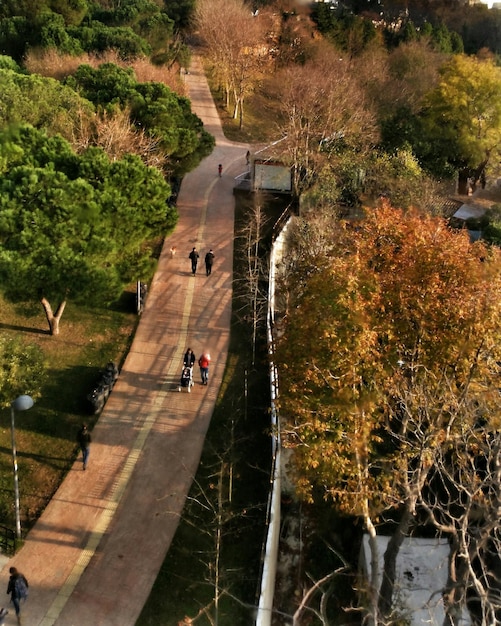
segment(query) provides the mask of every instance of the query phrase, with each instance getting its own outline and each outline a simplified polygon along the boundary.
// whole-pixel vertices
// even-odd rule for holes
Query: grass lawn
[[[247,97],[244,104],[243,126],[240,128],[239,120],[233,118],[233,111],[226,108],[223,93],[217,89],[211,76],[210,66],[206,66],[205,70],[213,98],[217,108],[219,116],[223,125],[225,136],[232,141],[256,144],[267,144],[280,138],[279,125],[279,107],[277,101],[268,95],[263,85],[258,85],[254,92]]]
[[[137,319],[133,312],[133,293],[125,295],[122,304],[114,310],[97,310],[68,304],[61,320],[61,328],[59,336],[50,336],[42,306],[13,305],[0,297],[0,328],[5,336],[21,336],[25,342],[40,345],[46,358],[48,375],[41,397],[29,411],[16,413],[16,441],[19,472],[21,521],[24,535],[33,524],[54,493],[76,456],[75,436],[80,425],[85,419],[91,426],[98,417],[88,414],[86,396],[102,369],[109,360],[120,364],[129,347]],[[10,408],[0,411],[0,524],[14,528],[15,524],[10,428]]]

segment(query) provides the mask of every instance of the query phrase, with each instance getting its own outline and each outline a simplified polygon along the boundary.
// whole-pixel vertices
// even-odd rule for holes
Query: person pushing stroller
[[[183,361],[183,365],[180,382],[178,389],[179,393],[184,387],[190,394],[191,388],[194,384],[193,377],[193,368],[195,361],[195,355],[191,348],[188,348],[184,356]]]

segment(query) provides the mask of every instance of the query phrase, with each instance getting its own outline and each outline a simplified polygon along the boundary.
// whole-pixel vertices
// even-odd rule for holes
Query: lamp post
[[[20,504],[18,478],[18,471],[15,438],[15,410],[22,411],[30,409],[34,403],[33,399],[28,395],[21,395],[14,400],[11,404],[11,432],[12,452],[14,479],[15,503],[16,529],[16,538],[21,540],[20,508]]]

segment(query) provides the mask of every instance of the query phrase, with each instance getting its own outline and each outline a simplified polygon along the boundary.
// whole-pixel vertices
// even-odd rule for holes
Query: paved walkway
[[[174,536],[186,495],[196,471],[227,358],[231,309],[234,199],[233,178],[245,170],[246,146],[226,141],[200,64],[196,58],[186,79],[193,108],[216,139],[216,150],[184,179],[178,199],[180,218],[177,228],[165,244],[136,336],[119,378],[94,431],[88,469],[84,472],[77,461],[16,556],[4,565],[0,578],[7,586],[9,566],[15,565],[30,581],[30,596],[23,610],[23,626],[134,626]],[[201,386],[197,368],[193,393],[177,392],[183,353],[190,345],[197,356],[206,348],[212,355],[209,386]],[[200,252],[199,273],[193,278],[187,254],[196,245]],[[213,274],[206,278],[203,257],[210,247],[215,251]],[[16,624],[12,606],[5,625]],[[223,178],[217,175],[218,163],[223,165]],[[173,245],[178,251],[173,258],[169,252]]]

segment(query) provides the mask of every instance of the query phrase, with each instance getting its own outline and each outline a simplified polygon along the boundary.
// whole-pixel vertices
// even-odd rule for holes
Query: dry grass
[[[155,167],[168,174],[167,157],[160,147],[159,140],[148,136],[144,131],[134,128],[130,121],[130,111],[121,109],[111,114],[102,112],[91,115],[81,110],[71,131],[63,134],[70,142],[75,151],[80,153],[91,145],[101,147],[113,161],[131,153],[138,154],[146,165]],[[132,68],[138,82],[158,82],[166,85],[179,95],[186,95],[185,85],[180,76],[178,67],[174,66],[170,69],[155,65],[146,59],[138,59],[128,64],[120,59],[116,52],[110,51],[100,55],[83,54],[77,57],[60,53],[55,50],[38,50],[31,50],[25,61],[25,68],[30,72],[58,80],[62,80],[75,72],[80,65],[86,64],[96,68],[105,63],[112,63],[123,68]]]
[[[31,49],[26,58],[24,65],[29,72],[61,80],[75,73],[78,67],[83,64],[96,68],[105,63],[112,63],[120,67],[133,69],[138,82],[159,82],[167,85],[175,92],[181,95],[186,95],[185,85],[181,79],[179,67],[175,64],[169,69],[165,66],[157,66],[145,58],[137,59],[132,62],[124,62],[115,51],[110,51],[100,54],[84,54],[76,56],[61,53],[53,49],[46,50]]]
[[[206,63],[205,70],[210,89],[220,117],[225,136],[232,141],[245,142],[256,144],[267,144],[280,138],[280,103],[270,95],[270,91],[267,87],[266,81],[262,81],[255,91],[246,98],[244,105],[243,127],[239,129],[239,120],[233,118],[232,113],[226,106],[222,91],[218,87],[216,79],[210,65]]]

